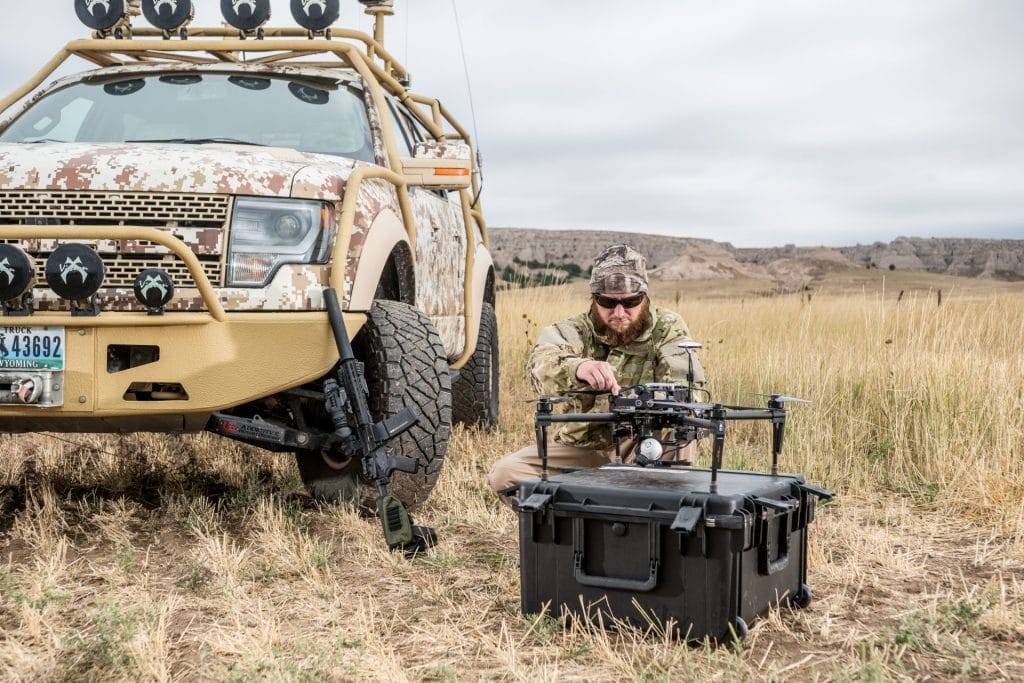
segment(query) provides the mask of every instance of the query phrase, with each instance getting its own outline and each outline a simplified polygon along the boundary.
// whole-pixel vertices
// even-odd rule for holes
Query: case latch
[[[552,494],[540,493],[533,493],[523,501],[515,499],[516,506],[520,511],[527,512],[538,512],[544,510],[550,502],[552,498]]]
[[[692,534],[703,517],[704,512],[702,508],[694,507],[681,507],[671,524],[670,529],[675,532],[687,535]]]

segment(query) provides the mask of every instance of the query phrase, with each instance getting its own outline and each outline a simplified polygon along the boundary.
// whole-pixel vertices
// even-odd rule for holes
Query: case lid
[[[754,511],[756,499],[781,501],[799,497],[804,481],[801,476],[790,474],[773,476],[765,473],[723,470],[718,474],[719,490],[717,494],[709,494],[710,470],[690,468],[647,468],[630,465],[608,465],[603,467],[582,469],[550,477],[547,481],[535,480],[523,482],[519,500],[526,501],[531,495],[550,496],[544,503],[556,509],[579,511],[592,510],[596,513],[613,514],[617,511],[631,516],[662,517],[664,512],[675,514],[683,507],[702,507],[708,514],[729,515],[741,509]]]

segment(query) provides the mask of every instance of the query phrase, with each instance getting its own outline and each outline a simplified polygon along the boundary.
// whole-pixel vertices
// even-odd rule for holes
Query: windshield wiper
[[[210,137],[206,138],[179,138],[157,139],[134,139],[124,141],[127,143],[145,143],[168,144],[210,144],[214,143],[246,145],[251,146],[267,146],[262,144],[239,139],[224,137]]]

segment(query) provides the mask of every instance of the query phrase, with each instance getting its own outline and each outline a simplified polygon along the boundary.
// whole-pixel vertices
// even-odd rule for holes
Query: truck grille
[[[148,268],[160,268],[166,271],[179,286],[192,286],[192,277],[186,265],[177,259],[147,259],[119,258],[114,260],[104,259],[107,270],[104,282],[104,287],[124,288],[132,288],[136,274]],[[220,286],[220,262],[201,261],[202,268],[213,286]]]
[[[128,225],[147,227],[189,227],[226,228],[230,207],[230,196],[209,195],[51,191],[47,192],[0,191],[0,224],[44,225]]]
[[[214,287],[223,285],[223,253],[226,249],[225,236],[230,217],[231,197],[226,195],[209,195],[65,191],[0,191],[0,225],[77,226],[122,226],[159,228],[183,240],[199,258],[202,269]],[[144,241],[82,239],[77,241],[92,247],[101,255],[107,270],[101,295],[105,292],[112,295],[115,289],[131,291],[136,274],[147,268],[159,267],[167,271],[179,287],[188,289],[196,287],[187,266],[162,246]],[[48,290],[41,271],[42,263],[63,240],[24,239],[0,239],[0,243],[17,244],[36,259],[38,278],[36,286],[38,309],[55,310],[61,305]],[[127,303],[130,310],[138,305]]]

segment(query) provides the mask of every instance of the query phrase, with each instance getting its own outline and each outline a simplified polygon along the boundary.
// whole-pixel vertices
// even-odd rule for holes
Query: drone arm
[[[621,421],[621,417],[615,413],[565,413],[561,414],[552,414],[545,417],[545,422],[612,422]]]
[[[725,429],[725,421],[723,418],[726,411],[720,405],[712,410],[712,421],[713,425],[712,430],[713,437],[712,454],[711,477],[709,492],[713,494],[718,494],[718,473],[722,466],[724,453]]]
[[[542,466],[541,479],[546,481],[548,478],[547,428],[550,423],[549,418],[553,417],[553,405],[552,401],[546,398],[542,398],[537,402],[535,425],[535,429],[537,453],[541,460]]]
[[[778,463],[783,447],[786,416],[785,404],[774,398],[769,401],[769,410],[773,413],[772,418],[772,454],[771,475],[775,477],[778,473]]]
[[[772,459],[771,472],[772,476],[778,475],[778,462],[782,451],[784,434],[784,417],[783,420],[778,422],[773,422],[772,429]]]
[[[735,408],[728,406],[723,406],[726,408],[732,408],[721,418],[727,420],[774,420],[776,416],[776,412],[772,410],[745,408],[741,407]]]

